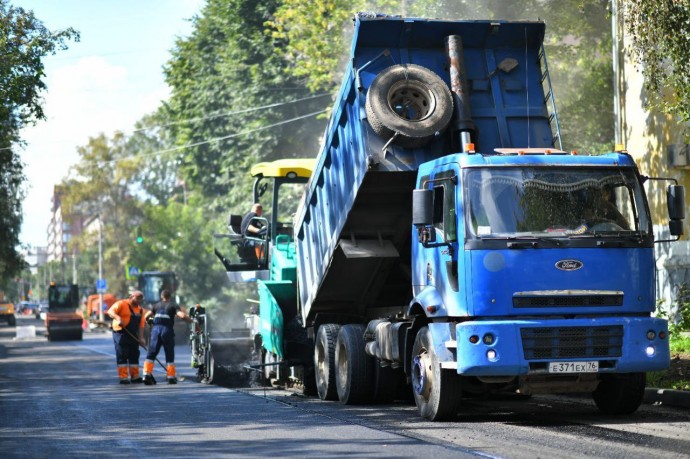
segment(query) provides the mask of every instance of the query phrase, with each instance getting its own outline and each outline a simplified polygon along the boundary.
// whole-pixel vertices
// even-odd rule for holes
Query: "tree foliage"
[[[24,268],[24,263],[17,251],[22,220],[22,201],[25,195],[22,186],[25,180],[22,161],[15,149],[22,143],[18,133],[26,125],[45,118],[42,110],[40,94],[46,87],[42,79],[44,75],[42,58],[61,49],[65,49],[67,40],[72,39],[78,40],[78,34],[72,28],[52,33],[34,16],[33,12],[14,7],[6,0],[0,0],[0,281],[5,280],[19,273]]]
[[[101,218],[103,243],[103,259],[104,275],[113,292],[122,295],[127,294],[127,283],[125,277],[125,267],[129,262],[129,246],[133,236],[134,229],[142,220],[143,213],[140,201],[136,196],[137,184],[133,179],[138,172],[140,158],[132,155],[128,147],[128,139],[123,133],[115,133],[111,139],[102,134],[90,139],[87,145],[79,148],[80,162],[71,169],[70,176],[64,182],[63,214],[68,215]],[[78,251],[83,252],[97,244],[97,232],[88,232],[71,242]],[[96,264],[93,272],[97,272]]]
[[[178,146],[184,147],[180,167],[185,183],[205,196],[205,206],[216,211],[234,207],[243,210],[249,205],[251,182],[248,172],[251,166],[260,161],[300,156],[302,152],[312,150],[323,127],[323,122],[316,122],[313,116],[299,120],[295,119],[323,109],[329,104],[324,98],[292,102],[305,98],[309,93],[299,77],[291,76],[287,70],[290,64],[278,50],[286,44],[281,39],[267,36],[263,25],[280,2],[276,0],[260,2],[249,0],[209,0],[198,17],[194,18],[194,30],[190,37],[179,39],[165,68],[166,79],[172,89],[172,96],[165,108],[170,118],[177,123],[170,128]]]
[[[166,205],[169,199],[185,200],[186,188],[180,176],[179,166],[180,162],[180,151],[173,148],[175,142],[166,126],[170,121],[164,110],[160,109],[156,112],[145,116],[136,123],[136,130],[129,138],[127,142],[127,148],[130,153],[138,156],[138,168],[134,178],[144,192],[143,199],[149,199],[152,204]]]
[[[10,149],[0,150],[0,281],[13,277],[23,268],[24,263],[16,248],[19,243],[19,235],[22,219],[22,200],[24,196],[21,187],[24,180],[23,167],[19,157]]]
[[[632,45],[628,50],[644,76],[644,84],[650,106],[675,117],[684,124],[690,120],[690,0],[661,0],[655,1],[627,0],[623,2],[624,19],[627,31],[632,40]],[[686,136],[690,134],[686,126]]]
[[[187,303],[204,302],[209,298],[221,296],[220,288],[226,281],[226,276],[213,252],[212,227],[208,225],[206,217],[198,198],[192,197],[187,204],[171,201],[166,206],[145,204],[142,227],[143,243],[137,245],[132,238],[129,247],[131,253],[130,264],[146,271],[175,271],[180,279],[179,293]]]

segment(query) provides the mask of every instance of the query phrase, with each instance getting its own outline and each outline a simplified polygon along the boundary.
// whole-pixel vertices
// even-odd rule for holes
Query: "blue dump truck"
[[[292,237],[271,243],[268,264],[271,279],[259,281],[263,368],[274,368],[285,379],[300,379],[323,399],[349,404],[384,403],[411,393],[423,419],[450,420],[461,410],[463,397],[504,392],[523,394],[589,392],[601,411],[612,414],[633,413],[642,402],[646,372],[669,366],[668,322],[655,317],[654,235],[644,185],[649,180],[668,180],[641,176],[631,156],[620,146],[610,153],[596,156],[563,150],[543,45],[545,23],[538,21],[444,21],[361,14],[355,17],[351,57],[312,174],[295,217]],[[672,182],[667,189],[670,235],[680,238],[684,213],[684,188]]]

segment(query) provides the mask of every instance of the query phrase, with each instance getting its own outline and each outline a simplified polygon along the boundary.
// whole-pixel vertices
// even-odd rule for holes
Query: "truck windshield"
[[[578,168],[534,167],[530,168],[487,168],[467,169],[464,181],[466,216],[469,237],[477,238],[496,237],[569,237],[585,235],[601,235],[650,234],[651,226],[640,184],[634,171],[629,168]]]

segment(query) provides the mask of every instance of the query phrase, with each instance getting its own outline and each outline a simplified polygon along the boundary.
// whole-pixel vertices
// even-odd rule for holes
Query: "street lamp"
[[[99,281],[103,278],[102,257],[102,223],[101,218],[99,213],[97,217],[98,219],[98,277]],[[104,320],[103,311],[104,297],[102,289],[99,289],[99,298],[100,302],[99,307],[99,321],[102,323]]]

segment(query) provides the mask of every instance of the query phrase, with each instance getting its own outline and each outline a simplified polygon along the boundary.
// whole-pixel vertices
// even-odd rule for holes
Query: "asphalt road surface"
[[[234,389],[197,383],[189,363],[189,351],[183,344],[176,347],[177,372],[187,378],[178,385],[118,385],[111,333],[85,333],[83,341],[46,341],[40,321],[20,317],[17,326],[35,326],[36,337],[15,339],[16,330],[0,324],[0,457],[319,457],[367,458],[372,457],[445,457],[566,458],[588,457],[615,458],[655,458],[690,457],[690,412],[684,409],[646,405],[630,417],[601,416],[589,398],[537,396],[527,400],[467,400],[455,421],[431,424],[420,419],[413,404],[399,403],[382,406],[345,406],[273,388]],[[159,382],[165,379],[161,368],[154,373]]]

